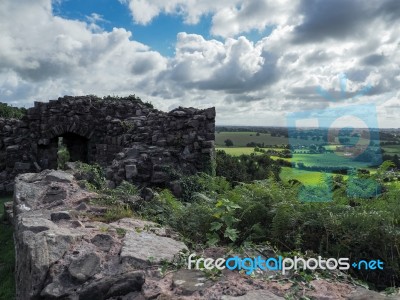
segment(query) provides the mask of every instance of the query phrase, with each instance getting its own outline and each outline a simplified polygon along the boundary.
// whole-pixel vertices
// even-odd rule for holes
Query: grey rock
[[[174,111],[171,113],[171,114],[178,117],[182,117],[186,116],[186,112],[178,110]]]
[[[6,149],[7,152],[16,152],[21,148],[17,145],[11,145],[13,146],[8,146]]]
[[[135,165],[126,165],[125,168],[126,176],[125,174],[126,178],[127,179],[129,180],[137,176],[138,174],[137,166]]]
[[[43,198],[42,202],[45,203],[51,203],[59,201],[65,200],[67,195],[66,190],[65,190],[61,187],[56,185],[52,185],[47,189],[46,193]]]
[[[191,295],[196,292],[203,290],[213,285],[213,283],[209,280],[208,280],[204,273],[198,270],[191,270],[184,269],[177,271],[174,275],[172,279],[173,288],[179,289],[179,294],[187,296]]]
[[[80,282],[84,282],[86,281],[99,271],[100,265],[100,258],[94,253],[88,253],[83,256],[82,256],[75,260],[71,263],[68,269],[70,275],[74,278]]]
[[[349,295],[347,299],[350,300],[396,300],[400,299],[400,296],[387,296],[379,293],[375,291],[363,289],[364,288],[357,288],[354,292]]]
[[[51,219],[53,222],[57,222],[61,220],[67,220],[71,219],[70,213],[66,211],[61,211],[59,212],[55,212],[51,213]]]
[[[85,203],[83,202],[79,204],[75,209],[78,211],[84,211],[89,209],[89,206]]]
[[[186,245],[183,243],[167,237],[163,237],[152,233],[142,232],[135,232],[131,231],[126,234],[123,243],[120,256],[123,263],[124,262],[139,267],[150,265],[154,263],[157,264],[163,261],[172,261],[179,252],[187,249]]]
[[[108,252],[111,248],[113,244],[113,239],[110,235],[104,234],[97,234],[92,240],[91,238],[91,242],[99,248],[100,250]]]
[[[150,188],[145,188],[141,191],[141,195],[142,197],[145,201],[149,201],[153,199],[154,197],[154,191]]]
[[[115,296],[128,294],[128,293],[140,291],[145,281],[144,273],[140,271],[134,271],[110,277],[103,278],[92,282],[85,286],[79,291],[79,300],[101,300],[109,298]]]
[[[51,230],[42,231],[36,234],[31,231],[23,231],[17,228],[20,226],[16,219],[16,235],[15,239],[16,243],[16,282],[17,286],[16,293],[16,299],[34,299],[40,294],[49,269],[54,263],[60,260],[73,243],[77,241],[82,235],[75,234],[66,229],[59,229],[55,232]]]
[[[16,162],[14,166],[14,169],[18,171],[28,171],[30,169],[31,165],[32,164],[28,163]]]
[[[35,233],[46,231],[50,229],[56,229],[56,226],[50,221],[46,219],[38,217],[22,217],[18,219],[18,228],[19,230],[28,231]]]
[[[68,173],[56,170],[52,170],[46,174],[44,179],[47,181],[52,182],[72,182],[74,178],[73,175]]]
[[[66,295],[67,294],[62,285],[58,282],[52,282],[45,287],[41,293],[41,296],[45,298],[45,299],[50,298],[50,299],[59,298]]]

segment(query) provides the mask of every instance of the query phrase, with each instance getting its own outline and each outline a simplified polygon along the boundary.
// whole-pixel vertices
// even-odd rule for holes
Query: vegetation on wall
[[[5,118],[13,118],[20,119],[25,115],[26,111],[26,109],[25,108],[21,108],[10,106],[6,103],[1,103],[0,101],[0,117]]]

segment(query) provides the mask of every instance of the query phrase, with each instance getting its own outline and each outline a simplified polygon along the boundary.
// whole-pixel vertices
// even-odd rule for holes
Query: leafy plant
[[[79,171],[75,175],[79,179],[84,180],[88,183],[87,187],[88,187],[94,191],[98,191],[105,190],[106,188],[106,182],[103,170],[101,166],[97,164],[88,164],[80,162],[78,162],[77,165],[77,171]]]
[[[228,239],[234,243],[238,237],[238,230],[233,227],[240,220],[234,217],[235,210],[242,208],[240,206],[229,200],[224,197],[215,204],[215,209],[213,217],[217,220],[211,223],[210,233],[207,236],[209,246],[217,244],[220,240],[224,238]]]
[[[57,158],[57,162],[58,168],[64,170],[65,168],[66,163],[70,160],[70,154],[67,147],[63,144],[62,139],[61,137],[58,142],[59,143],[58,147]]]

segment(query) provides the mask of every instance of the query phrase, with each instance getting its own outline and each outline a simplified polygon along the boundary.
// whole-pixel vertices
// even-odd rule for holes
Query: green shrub
[[[26,109],[24,108],[19,108],[11,106],[5,103],[0,103],[0,117],[3,118],[12,118],[21,119],[26,113]]]
[[[209,197],[216,198],[216,196],[222,194],[226,191],[230,189],[230,184],[224,177],[219,177],[211,176],[205,173],[201,173],[191,176],[185,176],[181,178],[180,182],[182,186],[182,200],[186,202],[192,202],[196,197],[196,193],[203,193]]]
[[[84,180],[88,183],[87,187],[92,190],[94,191],[98,191],[105,190],[106,188],[106,182],[103,169],[100,165],[96,164],[92,164],[92,165],[80,162],[78,162],[77,165],[77,172],[75,176],[80,180]]]
[[[234,184],[241,182],[250,182],[254,180],[263,180],[269,178],[274,178],[279,181],[279,175],[281,168],[278,162],[276,162],[267,155],[257,155],[255,154],[235,156],[228,155],[225,151],[217,151],[216,160],[216,175],[225,177],[230,182]]]
[[[57,161],[58,169],[64,170],[65,168],[66,163],[70,160],[70,155],[68,150],[66,146],[62,144],[61,144],[58,149],[57,156]]]
[[[385,193],[373,199],[347,198],[346,187],[339,178],[334,179],[339,183],[335,189],[333,202],[301,202],[298,198],[302,185],[290,186],[272,179],[241,184],[232,188],[225,180],[217,177],[210,179],[203,175],[190,177],[191,191],[184,202],[180,202],[168,191],[162,191],[154,202],[145,203],[141,210],[143,216],[170,226],[180,233],[193,245],[217,244],[224,245],[233,243],[238,246],[248,243],[262,243],[269,242],[281,251],[299,251],[303,253],[310,251],[326,257],[348,257],[353,261],[364,259],[381,259],[385,264],[385,272],[349,270],[355,275],[371,283],[375,283],[377,288],[392,286],[399,281],[400,269],[400,207],[398,203],[398,189],[395,183],[388,185]]]
[[[133,216],[133,211],[128,207],[130,206],[123,206],[119,205],[117,206],[109,208],[103,217],[101,219],[105,222],[113,222],[123,218],[129,218]]]

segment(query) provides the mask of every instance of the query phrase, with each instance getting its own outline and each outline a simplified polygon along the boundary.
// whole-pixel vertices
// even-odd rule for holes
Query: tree
[[[0,101],[0,117],[3,118],[15,118],[20,119],[25,115],[26,111],[26,109],[24,108],[19,108],[11,106],[5,103],[1,103]]]
[[[230,139],[226,139],[224,142],[227,147],[233,146],[234,145],[232,140]]]

